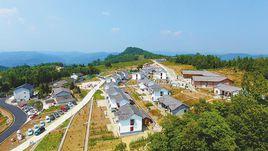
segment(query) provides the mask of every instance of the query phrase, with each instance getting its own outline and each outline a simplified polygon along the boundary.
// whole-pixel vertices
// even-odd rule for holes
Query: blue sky
[[[268,54],[268,0],[161,0],[54,0],[0,0],[0,51],[83,51],[87,52],[110,51],[121,51],[129,46],[135,46],[154,51],[168,51],[182,53],[191,53],[195,52],[208,53],[237,53]]]

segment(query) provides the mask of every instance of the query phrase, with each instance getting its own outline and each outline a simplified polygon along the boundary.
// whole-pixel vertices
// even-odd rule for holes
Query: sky
[[[122,51],[129,46],[134,46],[142,48],[146,50],[155,51],[183,53],[191,53],[195,52],[219,54],[232,53],[268,54],[268,0],[157,0],[0,0],[0,51],[72,51],[95,52],[103,51],[112,52],[118,52]]]

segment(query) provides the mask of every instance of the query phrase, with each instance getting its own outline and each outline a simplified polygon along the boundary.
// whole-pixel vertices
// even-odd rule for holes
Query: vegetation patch
[[[97,90],[93,96],[94,100],[103,100],[104,99],[103,92],[101,90]]]
[[[63,132],[61,131],[57,131],[53,132],[45,136],[42,140],[38,145],[35,150],[36,151],[57,151],[61,140],[63,136]]]

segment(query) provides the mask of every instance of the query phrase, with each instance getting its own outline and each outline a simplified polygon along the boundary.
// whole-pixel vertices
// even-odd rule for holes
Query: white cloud
[[[12,8],[0,8],[0,16],[3,17],[9,17],[17,14],[18,12],[16,7]]]
[[[116,27],[114,27],[110,30],[115,33],[120,31],[120,28]]]
[[[165,30],[161,30],[160,33],[161,35],[175,37],[180,37],[182,32],[181,31],[177,31]]]
[[[17,22],[22,24],[26,23],[25,22],[24,18],[19,15],[19,12],[17,8],[15,7],[11,8],[0,8],[0,20],[1,18],[5,20],[3,21],[6,21],[7,24],[11,24],[13,22]]]
[[[106,11],[104,11],[100,13],[104,16],[110,16],[111,15],[110,12]]]

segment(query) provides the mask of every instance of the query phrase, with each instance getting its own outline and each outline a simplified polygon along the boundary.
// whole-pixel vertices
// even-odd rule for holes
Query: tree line
[[[17,87],[25,83],[33,84],[38,89],[40,89],[40,91],[45,90],[47,91],[48,85],[51,82],[59,80],[64,77],[68,77],[73,73],[81,73],[85,75],[88,74],[98,74],[99,72],[96,68],[92,66],[78,65],[73,65],[65,66],[61,63],[47,63],[49,64],[44,64],[33,66],[23,65],[25,66],[20,66],[8,69],[8,70],[0,72],[0,92],[3,94],[8,92],[16,87]]]
[[[230,60],[222,60],[218,57],[213,55],[202,55],[198,53],[195,55],[177,55],[176,57],[170,58],[170,62],[171,61],[181,64],[187,64],[195,66],[198,69],[212,69],[228,67],[232,67],[248,72],[258,72],[258,73],[263,75],[267,80],[268,78],[268,58],[253,58],[249,57],[241,58],[240,57]]]

